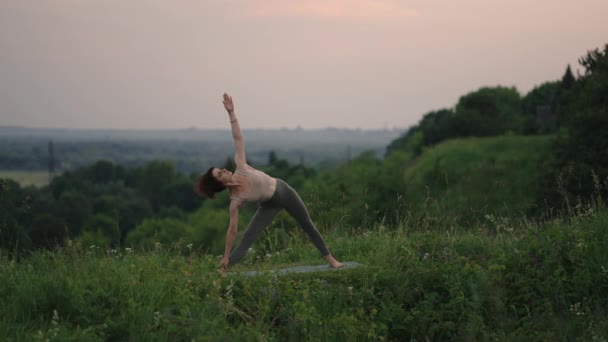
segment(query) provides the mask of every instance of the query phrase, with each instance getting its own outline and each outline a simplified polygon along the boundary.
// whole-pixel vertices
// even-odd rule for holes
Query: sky
[[[608,1],[604,0],[410,0],[19,0],[0,0],[0,126],[17,126],[55,128],[122,129],[229,128],[229,122],[220,99],[224,92],[232,94],[242,128],[296,128],[312,129],[327,127],[371,129],[410,127],[429,111],[453,107],[461,96],[485,86],[515,86],[522,95],[544,82],[560,79],[568,64],[578,71],[578,59],[589,50],[602,47],[608,43]]]

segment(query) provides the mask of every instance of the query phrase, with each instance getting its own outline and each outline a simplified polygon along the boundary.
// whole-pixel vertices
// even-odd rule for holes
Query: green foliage
[[[104,214],[96,214],[91,217],[88,220],[84,225],[83,230],[91,232],[97,232],[101,234],[115,245],[119,243],[121,235],[119,225],[117,220],[115,217]]]
[[[358,260],[364,267],[345,271],[279,275],[268,273],[253,277],[234,275],[223,279],[216,270],[217,261],[212,256],[187,249],[156,248],[147,253],[128,249],[116,251],[78,245],[53,252],[36,252],[20,262],[0,259],[0,331],[6,340],[196,340],[237,339],[274,341],[295,339],[320,340],[601,340],[608,338],[608,271],[605,266],[608,262],[608,212],[604,206],[581,206],[561,219],[539,225],[496,217],[490,223],[477,225],[467,230],[433,224],[428,231],[419,231],[416,221],[403,220],[396,228],[377,223],[353,235],[327,234],[327,241],[342,260]],[[233,271],[277,269],[295,260],[302,265],[321,261],[308,242],[293,244],[290,249],[273,255],[263,262],[237,266]]]
[[[422,146],[430,146],[450,138],[454,133],[452,130],[454,111],[444,109],[426,114],[419,123],[420,128],[423,133],[422,142]]]
[[[156,248],[160,242],[161,245],[170,245],[179,241],[184,241],[192,231],[194,228],[183,221],[171,218],[163,218],[161,219],[146,219],[127,235],[126,242],[128,246],[136,247],[137,249],[150,250]]]
[[[330,229],[335,225],[364,225],[370,221],[376,219],[375,209],[381,205],[375,202],[377,193],[371,192],[378,178],[381,162],[375,157],[373,153],[369,152],[358,157],[350,163],[330,172],[325,172],[320,175],[316,182],[309,184],[310,188],[303,192],[306,199],[306,203],[316,224],[321,227]]]
[[[58,200],[59,216],[64,217],[70,233],[70,235],[75,236],[79,234],[80,230],[88,219],[92,216],[93,210],[92,205],[87,197],[83,193],[71,190],[62,192]]]
[[[149,201],[154,211],[158,211],[160,208],[163,201],[162,192],[163,188],[168,184],[173,181],[176,175],[174,165],[168,162],[155,161],[146,165],[141,174],[136,181],[137,188]]]
[[[483,87],[475,91],[462,96],[453,110],[445,109],[430,112],[424,115],[419,124],[412,127],[404,134],[387,146],[387,155],[399,150],[413,153],[418,156],[424,147],[428,147],[452,138],[494,136],[501,135],[509,132],[521,134],[535,133],[538,129],[535,121],[535,117],[525,110],[524,104],[531,106],[539,99],[530,99],[523,101],[516,88],[499,87]]]
[[[88,167],[83,168],[81,171],[87,179],[94,183],[104,184],[113,182],[121,178],[124,173],[124,168],[114,164],[109,161],[101,160]]]
[[[455,109],[454,121],[452,130],[456,133],[452,136],[460,137],[477,136],[492,136],[502,134],[509,131],[520,133],[522,131],[523,123],[526,118],[522,115],[521,104],[521,97],[515,88],[497,87],[483,87],[476,91],[463,96],[459,100]]]
[[[155,216],[169,216],[182,218],[199,207],[200,201],[192,190],[194,176],[177,175],[173,165],[165,162],[152,163],[144,168],[127,169],[106,161],[100,161],[92,165],[56,176],[48,186],[40,189],[31,187],[23,189],[17,186],[6,186],[7,191],[2,195],[9,210],[5,211],[7,235],[9,229],[19,236],[24,235],[20,231],[27,232],[30,236],[26,244],[20,245],[30,247],[51,247],[61,243],[64,237],[77,238],[83,229],[96,233],[101,232],[110,242],[112,246],[119,246],[130,231],[145,218]],[[44,220],[50,220],[49,230],[44,227]],[[11,245],[18,245],[17,241],[11,237]],[[47,234],[47,237],[36,237],[37,234]],[[46,243],[48,239],[54,240],[52,244]]]
[[[602,194],[605,199],[608,193],[601,184],[608,180],[608,123],[608,56],[608,44],[603,51],[597,49],[589,52],[580,61],[581,65],[585,67],[585,73],[568,92],[569,96],[564,99],[564,110],[570,111],[561,116],[568,115],[569,119],[563,120],[565,129],[561,131],[553,146],[552,161],[547,163],[545,179],[560,180],[561,189],[546,187],[543,194],[553,206],[565,199],[572,202],[575,197],[588,198],[597,193]]]
[[[561,86],[566,89],[569,89],[573,87],[576,81],[569,64],[561,80]],[[588,69],[588,70],[592,68],[590,66],[586,68]],[[582,59],[585,60],[587,59]]]
[[[179,208],[187,212],[193,211],[199,207],[201,202],[193,190],[193,186],[194,182],[190,177],[181,176],[176,178],[171,182],[161,188],[160,193],[161,193],[160,208],[174,206]]]
[[[0,211],[0,248],[12,253],[17,252],[27,244],[27,234],[18,220],[27,210],[28,203],[22,193],[19,184],[11,180],[0,178],[0,208],[3,208]]]
[[[268,159],[268,165],[262,168],[265,172],[274,177],[288,181],[290,185],[297,189],[301,187],[305,182],[308,179],[314,178],[317,173],[315,169],[305,166],[301,164],[297,165],[290,165],[288,161],[284,159],[278,158],[275,151],[270,151]]]
[[[550,81],[537,86],[522,98],[522,103],[523,111],[531,118],[536,117],[538,110],[542,108],[546,110],[549,117],[545,118],[536,118],[544,121],[537,122],[529,121],[522,133],[527,134],[531,134],[538,133],[542,134],[555,132],[557,123],[556,124],[555,111],[556,111],[559,98],[561,83],[557,81]]]
[[[84,248],[87,248],[91,246],[97,246],[105,249],[111,246],[111,240],[103,231],[99,230],[86,230],[82,231],[80,235],[77,238],[77,243]]]
[[[432,217],[450,216],[459,218],[466,221],[481,220],[488,214],[511,217],[526,216],[532,213],[537,213],[543,209],[538,207],[536,194],[540,191],[540,179],[543,173],[540,168],[548,155],[550,136],[520,136],[508,135],[494,138],[474,138],[451,140],[425,151],[417,161],[405,171],[405,182],[406,186],[405,197],[414,212],[429,212]]]
[[[33,246],[42,247],[49,249],[53,249],[63,245],[64,241],[68,238],[68,234],[67,227],[64,220],[60,218],[47,214],[43,214],[35,217],[33,220],[27,231],[29,238]]]
[[[557,95],[558,88],[560,87],[560,82],[554,81],[550,81],[542,84],[533,88],[530,92],[525,95],[522,101],[523,110],[527,113],[531,114],[535,114],[537,106],[541,106],[548,105],[550,106],[554,104],[555,98]]]
[[[207,201],[200,209],[192,214],[187,221],[193,228],[189,242],[194,244],[196,248],[214,255],[222,254],[224,250],[226,233],[229,222],[229,215],[227,206],[214,210],[213,201]],[[247,222],[245,217],[241,216],[239,220],[240,231],[244,230],[243,226]],[[220,200],[219,197],[216,201]]]

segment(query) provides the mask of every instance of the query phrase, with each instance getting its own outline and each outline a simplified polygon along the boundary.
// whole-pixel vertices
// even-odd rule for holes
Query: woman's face
[[[215,168],[214,168],[212,172],[213,177],[224,184],[226,184],[231,181],[232,177],[232,172],[229,171],[225,169]]]

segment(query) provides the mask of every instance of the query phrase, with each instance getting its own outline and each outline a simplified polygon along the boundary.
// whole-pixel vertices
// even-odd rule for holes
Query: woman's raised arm
[[[224,92],[223,99],[223,104],[229,115],[231,126],[233,139],[235,144],[236,153],[235,158],[235,162],[238,168],[239,164],[246,165],[245,147],[244,146],[243,136],[237,119],[235,115],[234,109],[234,105],[231,96]]]

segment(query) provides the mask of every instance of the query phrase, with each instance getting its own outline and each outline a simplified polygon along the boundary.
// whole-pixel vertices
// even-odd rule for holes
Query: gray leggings
[[[329,251],[323,239],[313,223],[307,210],[303,202],[297,192],[282,180],[276,178],[276,189],[271,199],[265,202],[261,202],[246,231],[240,243],[231,254],[229,258],[229,265],[233,265],[239,261],[245,254],[249,248],[271,222],[272,220],[282,209],[286,209],[289,214],[294,218],[309,237],[314,245],[317,247],[323,256],[327,256]]]

